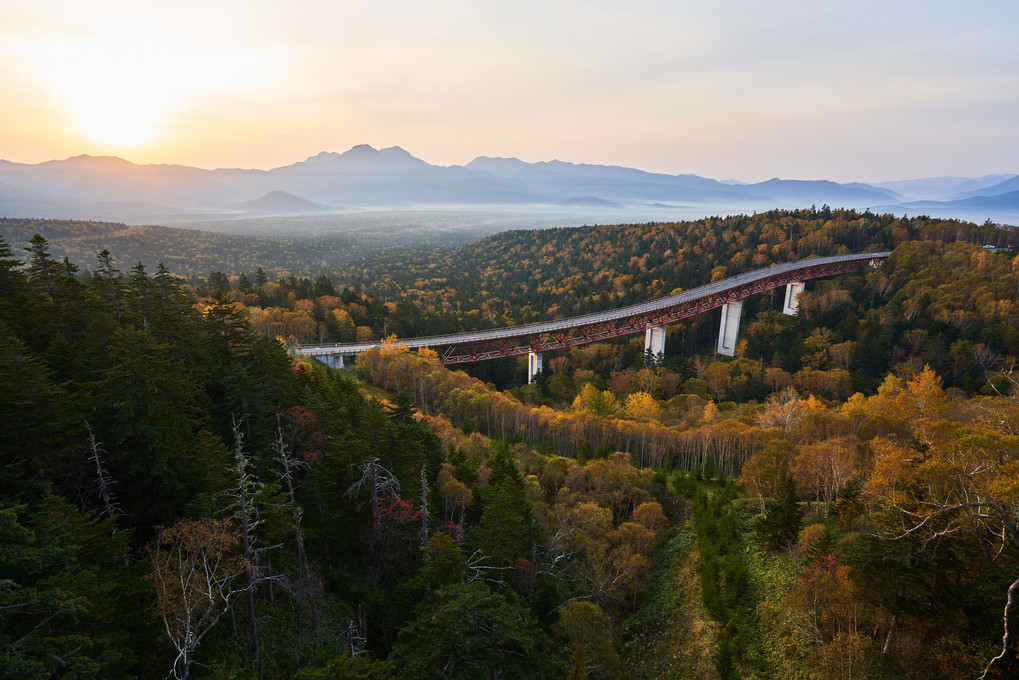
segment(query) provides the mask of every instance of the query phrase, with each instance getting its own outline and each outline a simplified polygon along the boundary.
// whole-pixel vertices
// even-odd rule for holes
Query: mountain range
[[[0,160],[0,216],[117,220],[132,223],[161,221],[183,223],[257,216],[344,213],[369,210],[486,209],[571,212],[614,219],[674,218],[826,205],[1019,224],[1019,175],[988,175],[980,178],[942,177],[873,184],[777,179],[754,183],[725,182],[689,174],[670,175],[623,167],[553,161],[532,163],[513,158],[478,157],[464,166],[440,166],[427,163],[399,147],[379,149],[360,144],[343,153],[323,152],[293,164],[266,170],[244,169],[205,169],[176,165],[139,165],[117,157],[80,156],[36,164],[23,164]]]

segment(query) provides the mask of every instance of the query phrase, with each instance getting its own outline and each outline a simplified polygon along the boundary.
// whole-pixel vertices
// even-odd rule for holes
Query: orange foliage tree
[[[250,567],[242,555],[238,553],[239,537],[232,526],[223,520],[182,520],[171,527],[161,529],[149,547],[151,570],[147,577],[155,589],[157,598],[156,607],[168,638],[176,653],[170,674],[177,680],[187,680],[200,642],[228,610],[233,598],[244,590],[242,583]]]

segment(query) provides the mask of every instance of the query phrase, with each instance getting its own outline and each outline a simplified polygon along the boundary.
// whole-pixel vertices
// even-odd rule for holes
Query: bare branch
[[[1002,639],[1002,650],[998,655],[991,659],[980,677],[980,680],[986,680],[993,666],[997,663],[1005,658],[1013,645],[1013,638],[1014,634],[1010,624],[1010,612],[1015,605],[1015,599],[1018,592],[1019,594],[1019,579],[1016,579],[1011,585],[1008,590],[1003,616],[1004,624],[1004,633]]]

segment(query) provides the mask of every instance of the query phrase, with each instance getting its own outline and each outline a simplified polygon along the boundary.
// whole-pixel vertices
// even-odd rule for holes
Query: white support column
[[[336,370],[344,368],[344,359],[343,355],[333,354],[324,354],[313,357],[330,368]]]
[[[645,342],[645,355],[649,352],[656,360],[660,360],[661,356],[664,355],[665,348],[666,330],[665,326],[651,327],[646,329]]]
[[[535,376],[542,371],[542,357],[541,353],[535,352],[530,352],[528,355],[528,384],[532,383]]]
[[[783,314],[788,315],[796,315],[798,311],[798,297],[804,288],[804,282],[792,282],[787,284],[784,304],[783,309]]]
[[[722,312],[718,342],[717,347],[717,353],[733,357],[738,339],[742,300],[726,304],[721,307]]]

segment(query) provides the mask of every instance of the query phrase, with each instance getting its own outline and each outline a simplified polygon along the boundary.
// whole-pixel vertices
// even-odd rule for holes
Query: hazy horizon
[[[304,0],[295,3],[186,1],[154,10],[121,0],[31,2],[15,0],[0,7],[0,85],[7,96],[0,117],[0,157],[25,164],[82,155],[115,155],[140,164],[161,163],[207,168],[271,168],[366,142],[377,148],[399,146],[435,165],[462,165],[479,156],[623,166],[656,172],[755,182],[775,178],[876,182],[944,176],[975,177],[1016,172],[1019,136],[1012,114],[1019,102],[1019,47],[1009,34],[1019,18],[1019,6],[1002,0],[978,2],[816,3],[794,0],[762,5],[745,0],[714,3],[634,2],[623,8],[604,2],[420,4],[401,0],[361,5]]]

